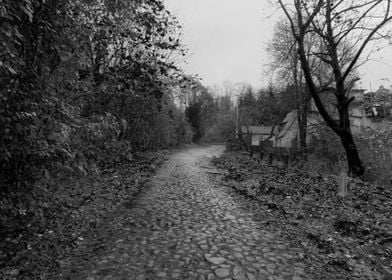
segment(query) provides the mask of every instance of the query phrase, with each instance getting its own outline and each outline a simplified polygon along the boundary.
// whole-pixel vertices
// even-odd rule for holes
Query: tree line
[[[389,0],[359,1],[308,0],[277,1],[286,18],[277,25],[274,37],[268,48],[273,58],[273,69],[288,82],[275,93],[273,87],[254,93],[251,88],[232,89],[219,97],[213,94],[217,90],[205,88],[193,78],[183,74],[176,63],[186,53],[180,41],[182,27],[159,0],[114,1],[102,0],[5,0],[0,3],[1,15],[0,76],[0,164],[3,171],[0,178],[2,186],[18,186],[27,185],[40,175],[42,170],[51,169],[54,163],[79,165],[81,159],[94,161],[99,151],[107,147],[109,142],[127,142],[133,150],[158,149],[205,138],[219,140],[231,134],[239,123],[249,123],[248,117],[258,123],[271,124],[276,122],[290,109],[297,108],[301,150],[306,148],[306,125],[310,99],[312,99],[325,122],[339,138],[345,150],[350,174],[361,176],[364,170],[351,129],[348,108],[353,99],[349,94],[358,79],[356,68],[371,50],[369,46],[391,35],[387,25],[392,20]],[[241,92],[241,97],[235,101],[234,92]],[[329,111],[331,102],[336,111]],[[286,91],[295,95],[281,94]]]

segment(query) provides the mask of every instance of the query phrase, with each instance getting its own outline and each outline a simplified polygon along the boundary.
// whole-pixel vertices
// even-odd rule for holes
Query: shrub
[[[369,130],[365,130],[356,138],[358,138],[357,142],[361,157],[366,168],[364,179],[367,181],[385,186],[392,187],[392,132],[387,130],[379,131]]]
[[[325,127],[320,127],[317,133],[316,132],[317,136],[312,136],[310,142],[308,146],[308,154],[307,159],[300,164],[303,169],[322,174],[339,174],[340,171],[347,168],[345,153],[342,145],[339,139],[329,128]]]
[[[365,172],[363,179],[371,183],[375,183],[384,186],[392,187],[392,132],[387,130],[379,131],[365,129],[355,135],[356,144],[360,153],[360,157],[365,167]],[[346,168],[346,160],[343,148],[338,138],[326,128],[319,129],[319,137],[313,137],[309,146],[309,154],[306,161],[304,161],[300,164],[302,168],[324,174],[332,173],[338,175],[341,170]]]

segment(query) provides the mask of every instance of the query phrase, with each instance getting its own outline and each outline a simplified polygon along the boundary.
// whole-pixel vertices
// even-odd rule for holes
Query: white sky
[[[269,61],[266,51],[266,45],[271,38],[274,24],[278,17],[277,13],[273,15],[275,9],[265,0],[165,0],[167,7],[179,20],[183,27],[183,42],[190,51],[183,68],[188,74],[197,74],[203,79],[202,83],[208,87],[228,80],[234,84],[238,82],[247,82],[257,89],[267,85],[270,79],[266,73],[268,69],[267,65]],[[361,84],[363,88],[370,89],[370,83],[374,91],[382,83],[388,88],[392,83],[392,47],[373,57],[384,62],[383,63],[370,61],[359,70],[362,76]],[[389,81],[381,80],[389,77]]]

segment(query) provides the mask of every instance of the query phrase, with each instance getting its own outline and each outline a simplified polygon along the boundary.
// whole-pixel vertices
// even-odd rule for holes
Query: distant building
[[[287,114],[284,120],[276,126],[274,128],[273,135],[271,139],[273,147],[280,148],[292,148],[294,144],[299,145],[299,127],[298,123],[297,110],[293,110]],[[310,140],[310,135],[315,134],[317,129],[321,125],[322,121],[319,115],[310,111],[308,114],[307,129],[307,133],[308,135],[307,140],[308,144]]]
[[[365,89],[351,89],[350,96],[356,97],[349,107],[349,111],[351,123],[351,127],[354,133],[361,133],[362,129],[383,130],[392,128],[392,91],[381,87],[375,92],[367,93]],[[242,126],[241,129],[242,134],[249,146],[261,146],[275,148],[275,150],[293,148],[293,145],[299,145],[299,127],[298,123],[297,110],[293,110],[287,114],[284,120],[275,126]],[[319,113],[312,99],[309,113],[308,114],[307,129],[307,144],[312,139],[312,135],[317,137],[317,131],[320,127],[325,125],[324,121]],[[330,114],[334,119],[338,120],[338,113],[335,96],[330,93],[324,93],[321,97],[323,103]]]
[[[363,101],[365,97],[365,95],[366,89],[357,89],[353,88],[355,89],[351,89],[349,95],[351,97],[355,97],[355,101]]]
[[[260,145],[264,147],[279,148],[285,149],[294,147],[292,145],[299,145],[299,129],[297,115],[297,110],[294,110],[287,114],[284,120],[275,126],[242,126],[241,129],[242,136],[249,147],[259,147]],[[311,135],[315,134],[317,129],[323,121],[317,113],[311,112],[308,113],[307,142],[309,143]]]
[[[361,103],[353,102],[349,108],[350,112],[350,116],[352,124],[352,128],[355,132],[360,133],[364,129],[380,130],[389,129],[392,124],[390,120],[392,119],[392,91],[381,86],[378,90],[374,92],[368,92],[364,93],[364,97]]]
[[[250,145],[253,146],[259,146],[261,141],[264,141],[271,137],[271,135],[273,127],[271,126],[241,126],[241,132],[243,136],[244,139],[248,139]]]
[[[364,100],[369,102],[381,102],[379,101],[386,102],[391,102],[392,100],[392,90],[388,89],[383,86],[380,86],[379,89],[374,92],[366,92],[364,95]]]

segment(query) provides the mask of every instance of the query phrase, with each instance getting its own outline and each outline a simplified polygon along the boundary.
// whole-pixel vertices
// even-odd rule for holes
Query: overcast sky
[[[203,80],[203,84],[207,86],[221,83],[227,80],[233,83],[242,82],[250,83],[254,88],[260,88],[268,84],[269,78],[267,74],[268,55],[265,50],[268,42],[271,38],[274,25],[280,14],[275,12],[267,0],[165,0],[167,7],[179,20],[183,27],[183,42],[189,50],[189,54],[186,60],[187,64],[183,65],[184,70],[190,74],[198,74]],[[392,84],[392,47],[373,57],[380,62],[369,62],[360,71],[362,76],[361,87],[370,89],[370,83],[374,91],[381,83],[388,87]],[[390,81],[384,81],[387,77]]]

